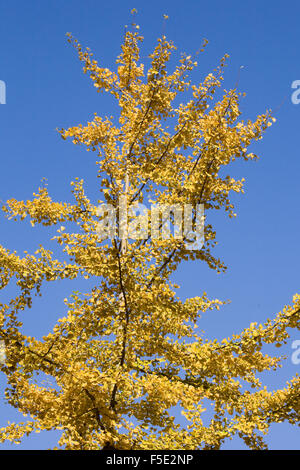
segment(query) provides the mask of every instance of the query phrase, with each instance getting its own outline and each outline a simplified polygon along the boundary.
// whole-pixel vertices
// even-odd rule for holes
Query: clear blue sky
[[[277,122],[254,148],[261,158],[258,162],[236,164],[234,174],[246,177],[246,193],[236,198],[238,217],[230,221],[221,213],[214,217],[219,243],[216,251],[228,265],[228,272],[222,276],[195,262],[182,265],[176,276],[183,297],[197,295],[204,290],[212,297],[231,299],[232,303],[218,312],[210,313],[201,320],[201,328],[207,330],[208,336],[221,338],[237,332],[254,321],[263,322],[290,302],[293,294],[300,291],[299,272],[300,257],[299,178],[300,169],[299,148],[300,106],[291,104],[291,83],[300,78],[299,33],[300,3],[296,2],[245,0],[177,1],[163,0],[148,2],[121,0],[106,2],[100,0],[40,1],[22,1],[0,2],[0,78],[7,84],[7,105],[0,105],[0,199],[29,199],[37,189],[42,177],[47,177],[50,195],[56,200],[70,200],[70,180],[77,176],[87,179],[92,194],[96,188],[93,155],[61,139],[55,129],[86,122],[96,112],[110,115],[113,111],[107,98],[96,93],[88,77],[84,75],[74,50],[66,41],[65,32],[71,32],[84,45],[90,47],[105,66],[111,67],[117,54],[125,25],[131,21],[130,10],[135,7],[138,11],[137,21],[145,38],[145,53],[149,52],[156,39],[162,32],[162,14],[170,15],[165,31],[182,52],[196,52],[205,36],[210,41],[205,53],[199,58],[200,67],[193,79],[200,79],[216,65],[225,52],[231,55],[226,72],[226,88],[234,85],[239,67],[243,65],[239,88],[247,93],[242,105],[246,117],[253,118],[267,108],[274,108]],[[63,310],[63,299],[74,287],[67,282],[47,287],[45,299],[38,301],[32,311],[24,314],[24,331],[32,335],[42,335],[50,329]],[[47,229],[32,229],[27,222],[22,225],[1,219],[0,243],[11,249],[32,250],[47,237]],[[271,449],[299,449],[299,429],[285,424],[273,425],[267,440]],[[266,374],[266,382],[271,389],[281,387],[288,378],[300,372],[300,366],[291,363],[291,341],[300,338],[300,333],[294,332],[284,351],[287,357],[284,368],[275,374]],[[43,433],[25,439],[18,449],[49,448],[55,444],[55,433]],[[4,374],[0,378],[0,427],[21,417],[3,402]],[[237,440],[224,448],[244,448]],[[12,448],[6,444],[0,448]]]

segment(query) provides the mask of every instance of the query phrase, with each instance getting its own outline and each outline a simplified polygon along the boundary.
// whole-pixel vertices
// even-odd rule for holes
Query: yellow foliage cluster
[[[299,419],[299,377],[295,377],[283,390],[269,392],[257,378],[260,372],[280,367],[281,360],[262,353],[263,344],[283,345],[288,337],[288,328],[299,328],[300,296],[295,296],[292,306],[287,306],[275,318],[261,325],[254,323],[239,334],[221,341],[204,339],[203,335],[194,333],[200,316],[207,310],[220,307],[224,302],[208,299],[206,294],[182,302],[176,295],[176,286],[169,279],[182,260],[200,259],[219,272],[225,269],[222,261],[214,257],[215,231],[209,224],[205,228],[205,246],[199,251],[187,251],[184,241],[172,238],[164,240],[99,240],[97,208],[101,201],[91,202],[86,195],[83,180],[72,181],[73,204],[53,201],[43,186],[30,202],[10,200],[2,207],[6,216],[13,219],[30,219],[32,225],[59,226],[55,239],[70,262],[58,261],[52,252],[40,246],[34,255],[19,256],[0,246],[0,267],[1,289],[15,281],[20,294],[8,303],[0,303],[0,337],[5,341],[7,361],[1,368],[8,378],[6,397],[9,403],[29,418],[28,423],[10,424],[0,430],[0,440],[18,442],[25,435],[43,430],[61,430],[60,447],[68,449],[100,449],[108,445],[121,449],[219,449],[225,439],[238,434],[251,449],[265,448],[263,436],[271,423],[285,421],[296,423]],[[175,47],[165,36],[161,37],[149,58],[149,68],[140,62],[140,46],[143,38],[134,24],[133,29],[126,32],[115,71],[100,67],[92,54],[69,35],[69,40],[74,46],[97,91],[109,92],[119,105],[119,116],[102,118],[97,115],[87,124],[60,130],[61,136],[96,152],[99,181],[105,200],[116,207],[120,196],[126,194],[128,206],[150,198],[159,204],[204,204],[206,211],[223,208],[230,217],[235,216],[230,192],[243,192],[243,180],[221,176],[220,170],[239,158],[247,160],[256,158],[248,149],[250,143],[259,139],[273,120],[269,111],[246,123],[240,117],[239,101],[241,96],[236,89],[222,92],[219,101],[214,96],[221,89],[227,56],[221,59],[219,66],[198,85],[192,84],[187,75],[198,65],[194,57],[183,55],[172,72],[168,71],[168,62]],[[95,280],[94,288],[89,293],[75,294],[65,300],[67,315],[58,321],[52,332],[40,340],[22,334],[19,313],[32,305],[34,294],[40,292],[42,282],[78,278]],[[180,406],[187,425],[179,425],[172,414],[173,406]],[[207,425],[203,423],[207,402],[213,405],[212,417]],[[37,372],[45,374],[49,381],[39,385],[35,379]],[[177,105],[179,96],[186,97],[191,92],[190,99]]]

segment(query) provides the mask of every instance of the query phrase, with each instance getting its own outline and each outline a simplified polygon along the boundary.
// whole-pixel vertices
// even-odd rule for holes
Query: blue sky
[[[93,156],[59,137],[56,128],[66,127],[90,120],[94,112],[112,115],[114,110],[109,99],[96,93],[88,77],[84,75],[74,50],[66,41],[65,34],[70,31],[85,46],[90,47],[104,66],[112,67],[120,45],[125,25],[131,21],[130,10],[137,7],[137,21],[145,38],[144,53],[148,53],[163,30],[162,14],[170,15],[164,31],[175,43],[179,51],[195,53],[205,37],[210,41],[206,52],[199,57],[199,68],[192,78],[197,82],[215,67],[225,52],[231,57],[226,72],[225,87],[233,86],[242,65],[238,88],[248,94],[241,104],[246,117],[252,118],[272,107],[278,121],[253,148],[261,156],[257,162],[237,163],[232,173],[246,178],[245,194],[235,198],[238,217],[234,220],[227,219],[221,211],[214,219],[219,243],[216,251],[229,267],[227,273],[219,275],[198,263],[184,263],[176,275],[176,281],[180,283],[182,296],[194,296],[205,290],[211,298],[231,299],[231,304],[202,318],[200,328],[206,330],[209,337],[221,338],[236,333],[254,321],[263,322],[291,302],[292,295],[300,290],[298,269],[300,261],[299,175],[300,171],[299,146],[300,106],[291,103],[292,81],[300,79],[299,60],[299,2],[210,0],[210,2],[166,0],[148,2],[122,0],[106,2],[100,0],[40,1],[21,1],[1,2],[0,11],[0,80],[6,81],[7,103],[0,106],[0,199],[29,199],[38,188],[42,178],[47,177],[50,195],[57,200],[70,200],[70,181],[78,176],[86,180],[91,193],[97,189]],[[63,309],[63,298],[79,285],[64,282],[47,287],[45,299],[39,300],[32,311],[24,314],[24,329],[30,335],[41,335],[51,328]],[[28,223],[20,225],[1,218],[0,243],[11,250],[33,250],[48,237],[46,229],[32,229]],[[271,449],[299,449],[299,429],[285,424],[272,425],[267,441]],[[292,341],[300,339],[300,333],[292,332],[291,338],[282,352],[288,356],[283,369],[275,374],[266,374],[266,382],[271,389],[281,387],[287,379],[300,372],[300,366],[291,363]],[[25,439],[18,449],[51,448],[56,442],[56,433],[43,433]],[[3,374],[0,378],[0,427],[21,417],[3,402],[4,379]],[[224,448],[244,448],[239,441],[233,441]],[[0,448],[13,448],[5,443]]]

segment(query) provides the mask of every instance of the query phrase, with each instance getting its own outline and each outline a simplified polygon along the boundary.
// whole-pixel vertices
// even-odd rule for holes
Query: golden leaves
[[[206,339],[203,332],[195,334],[201,315],[226,303],[217,299],[211,300],[204,294],[181,301],[176,294],[178,287],[169,279],[182,261],[199,259],[218,272],[226,268],[212,253],[217,239],[212,225],[205,225],[205,246],[199,251],[188,251],[182,241],[175,238],[122,241],[118,238],[101,240],[97,233],[100,200],[94,194],[89,199],[82,180],[78,178],[70,183],[74,203],[53,201],[44,185],[28,202],[9,199],[2,209],[7,217],[15,220],[29,218],[32,225],[57,226],[57,235],[51,238],[63,252],[57,253],[40,246],[33,255],[19,256],[0,246],[0,269],[1,289],[14,281],[21,294],[6,304],[0,304],[0,337],[5,341],[7,361],[0,369],[9,377],[6,397],[10,404],[31,417],[33,423],[10,424],[0,430],[0,440],[18,441],[29,432],[53,429],[63,430],[59,445],[68,449],[98,449],[108,445],[123,449],[156,449],[168,447],[172,449],[219,448],[225,439],[238,434],[250,448],[264,448],[265,444],[256,432],[266,432],[270,423],[286,420],[294,424],[299,418],[299,378],[293,379],[285,389],[272,393],[262,386],[257,374],[279,367],[281,359],[263,353],[264,344],[283,345],[289,337],[287,328],[299,328],[300,296],[296,294],[293,306],[287,306],[275,318],[261,325],[254,322],[240,333],[219,341]],[[239,102],[242,95],[234,89],[220,93],[227,53],[217,67],[198,84],[192,84],[188,74],[198,65],[193,55],[182,55],[175,67],[169,72],[171,55],[176,48],[165,36],[160,37],[151,55],[148,68],[140,61],[140,49],[143,38],[138,32],[138,25],[132,24],[132,30],[126,30],[114,71],[99,66],[89,49],[85,49],[69,34],[69,40],[77,50],[84,72],[89,74],[97,90],[110,93],[118,103],[116,117],[100,117],[96,113],[90,122],[58,131],[64,140],[70,137],[74,144],[84,144],[88,151],[96,152],[100,190],[113,208],[117,208],[118,198],[125,195],[129,208],[136,202],[152,202],[158,204],[204,204],[206,211],[225,209],[229,216],[235,216],[230,194],[242,192],[244,180],[222,175],[222,171],[239,158],[247,160],[256,158],[247,148],[258,139],[274,120],[269,112],[258,116],[255,121],[242,121]],[[88,284],[93,286],[88,293],[73,292],[65,298],[52,331],[39,340],[22,334],[18,313],[33,304],[33,292],[39,293],[44,282],[80,278],[82,289]],[[180,405],[187,426],[176,425],[171,407]],[[212,420],[204,426],[204,399],[213,405]],[[47,380],[40,384],[36,375],[42,371]],[[183,102],[175,104],[181,93]],[[200,53],[208,43],[205,39]]]

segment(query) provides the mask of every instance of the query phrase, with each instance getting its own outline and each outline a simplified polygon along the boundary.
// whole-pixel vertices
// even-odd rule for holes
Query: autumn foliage
[[[107,202],[117,208],[119,197],[126,196],[128,208],[137,203],[204,204],[206,214],[214,210],[222,210],[230,217],[235,216],[230,194],[243,191],[243,182],[222,174],[237,159],[251,160],[256,157],[247,150],[252,142],[261,138],[273,119],[269,112],[258,116],[255,121],[242,121],[239,106],[240,94],[236,88],[222,92],[223,71],[228,56],[199,84],[191,84],[188,73],[197,66],[196,57],[182,55],[176,67],[172,68],[169,61],[175,46],[164,36],[159,38],[146,67],[140,61],[140,47],[143,39],[134,23],[126,32],[114,72],[101,67],[90,52],[69,35],[69,41],[75,46],[86,73],[90,76],[97,91],[109,93],[119,106],[119,115],[112,118],[95,115],[87,124],[59,130],[61,136],[83,146],[95,156],[102,200],[91,194],[80,178],[72,182],[72,202],[54,202],[43,185],[30,201],[8,200],[3,206],[4,215],[13,220],[30,219],[32,225],[57,226],[57,234],[54,239],[62,250],[61,260],[41,245],[34,254],[11,252],[0,245],[0,265],[1,289],[13,282],[16,286],[16,297],[0,305],[0,335],[6,345],[6,362],[0,368],[7,378],[6,400],[27,417],[28,421],[10,424],[0,430],[0,440],[17,442],[28,433],[54,429],[62,431],[58,447],[69,449],[219,449],[227,438],[237,435],[252,449],[266,448],[263,438],[272,422],[287,421],[295,425],[299,419],[299,377],[293,378],[282,390],[268,391],[258,378],[261,372],[280,367],[281,358],[269,356],[262,351],[265,344],[283,345],[288,338],[288,328],[299,328],[300,296],[295,294],[293,303],[264,324],[253,323],[239,334],[220,342],[196,332],[202,313],[222,306],[223,301],[207,298],[205,292],[183,301],[177,296],[172,274],[183,260],[201,260],[214,270],[221,271],[226,269],[222,261],[214,257],[216,235],[212,225],[205,224],[205,244],[201,250],[188,250],[183,240],[174,238],[137,240],[122,238],[100,239],[97,230],[100,218],[98,207]],[[90,292],[74,293],[65,300],[67,315],[58,320],[52,332],[40,339],[23,335],[19,312],[30,309],[44,282],[80,278],[93,280],[94,286]],[[212,404],[208,424],[205,417],[208,402]],[[42,374],[50,379],[41,384],[37,378]]]

